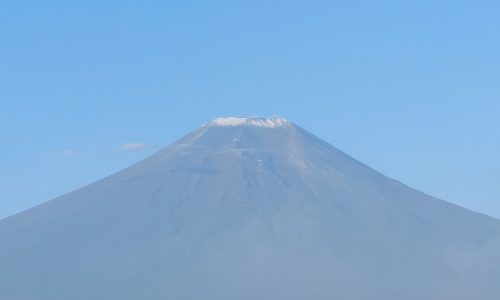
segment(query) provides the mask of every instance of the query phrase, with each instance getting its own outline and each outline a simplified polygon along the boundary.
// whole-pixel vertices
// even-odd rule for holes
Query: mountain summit
[[[500,300],[500,221],[465,209],[416,191],[373,170],[298,126],[282,118],[216,118],[157,153],[122,171],[24,212],[0,221],[0,300],[64,300],[109,299],[230,300],[379,299],[383,300],[440,299]]]
[[[262,118],[244,118],[229,117],[225,118],[217,118],[208,123],[209,126],[240,126],[244,125],[248,126],[265,127],[272,128],[280,126],[291,126],[292,124],[285,119],[280,117]]]

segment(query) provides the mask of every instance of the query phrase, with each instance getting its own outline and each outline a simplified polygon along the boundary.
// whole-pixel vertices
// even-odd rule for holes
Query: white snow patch
[[[250,118],[228,117],[224,117],[220,118],[217,118],[209,122],[207,125],[212,126],[251,126],[271,128],[288,125],[291,124],[285,119],[280,117],[260,118]]]

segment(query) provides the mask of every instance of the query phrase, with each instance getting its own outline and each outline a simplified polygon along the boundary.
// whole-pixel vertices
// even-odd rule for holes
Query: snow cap
[[[203,126],[228,126],[232,127],[237,126],[250,126],[271,128],[290,125],[290,123],[285,119],[281,117],[274,116],[274,117],[265,118],[251,117],[243,118],[245,117],[224,117],[216,118]]]

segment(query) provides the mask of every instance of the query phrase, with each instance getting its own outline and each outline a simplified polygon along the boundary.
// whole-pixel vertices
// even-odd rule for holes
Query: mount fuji
[[[379,173],[283,118],[219,118],[211,121],[157,153],[115,174],[16,215],[0,220],[0,300],[86,300],[90,299],[149,300],[323,300],[340,299],[411,300],[415,299],[500,300],[500,221],[429,196]]]

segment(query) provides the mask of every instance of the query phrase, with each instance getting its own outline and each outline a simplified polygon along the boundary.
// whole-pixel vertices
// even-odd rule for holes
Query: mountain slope
[[[220,118],[212,121],[156,154],[118,173],[17,215],[0,221],[0,299],[11,299],[260,299],[500,299],[500,221],[428,196],[386,177],[357,161],[299,127],[281,118]]]

